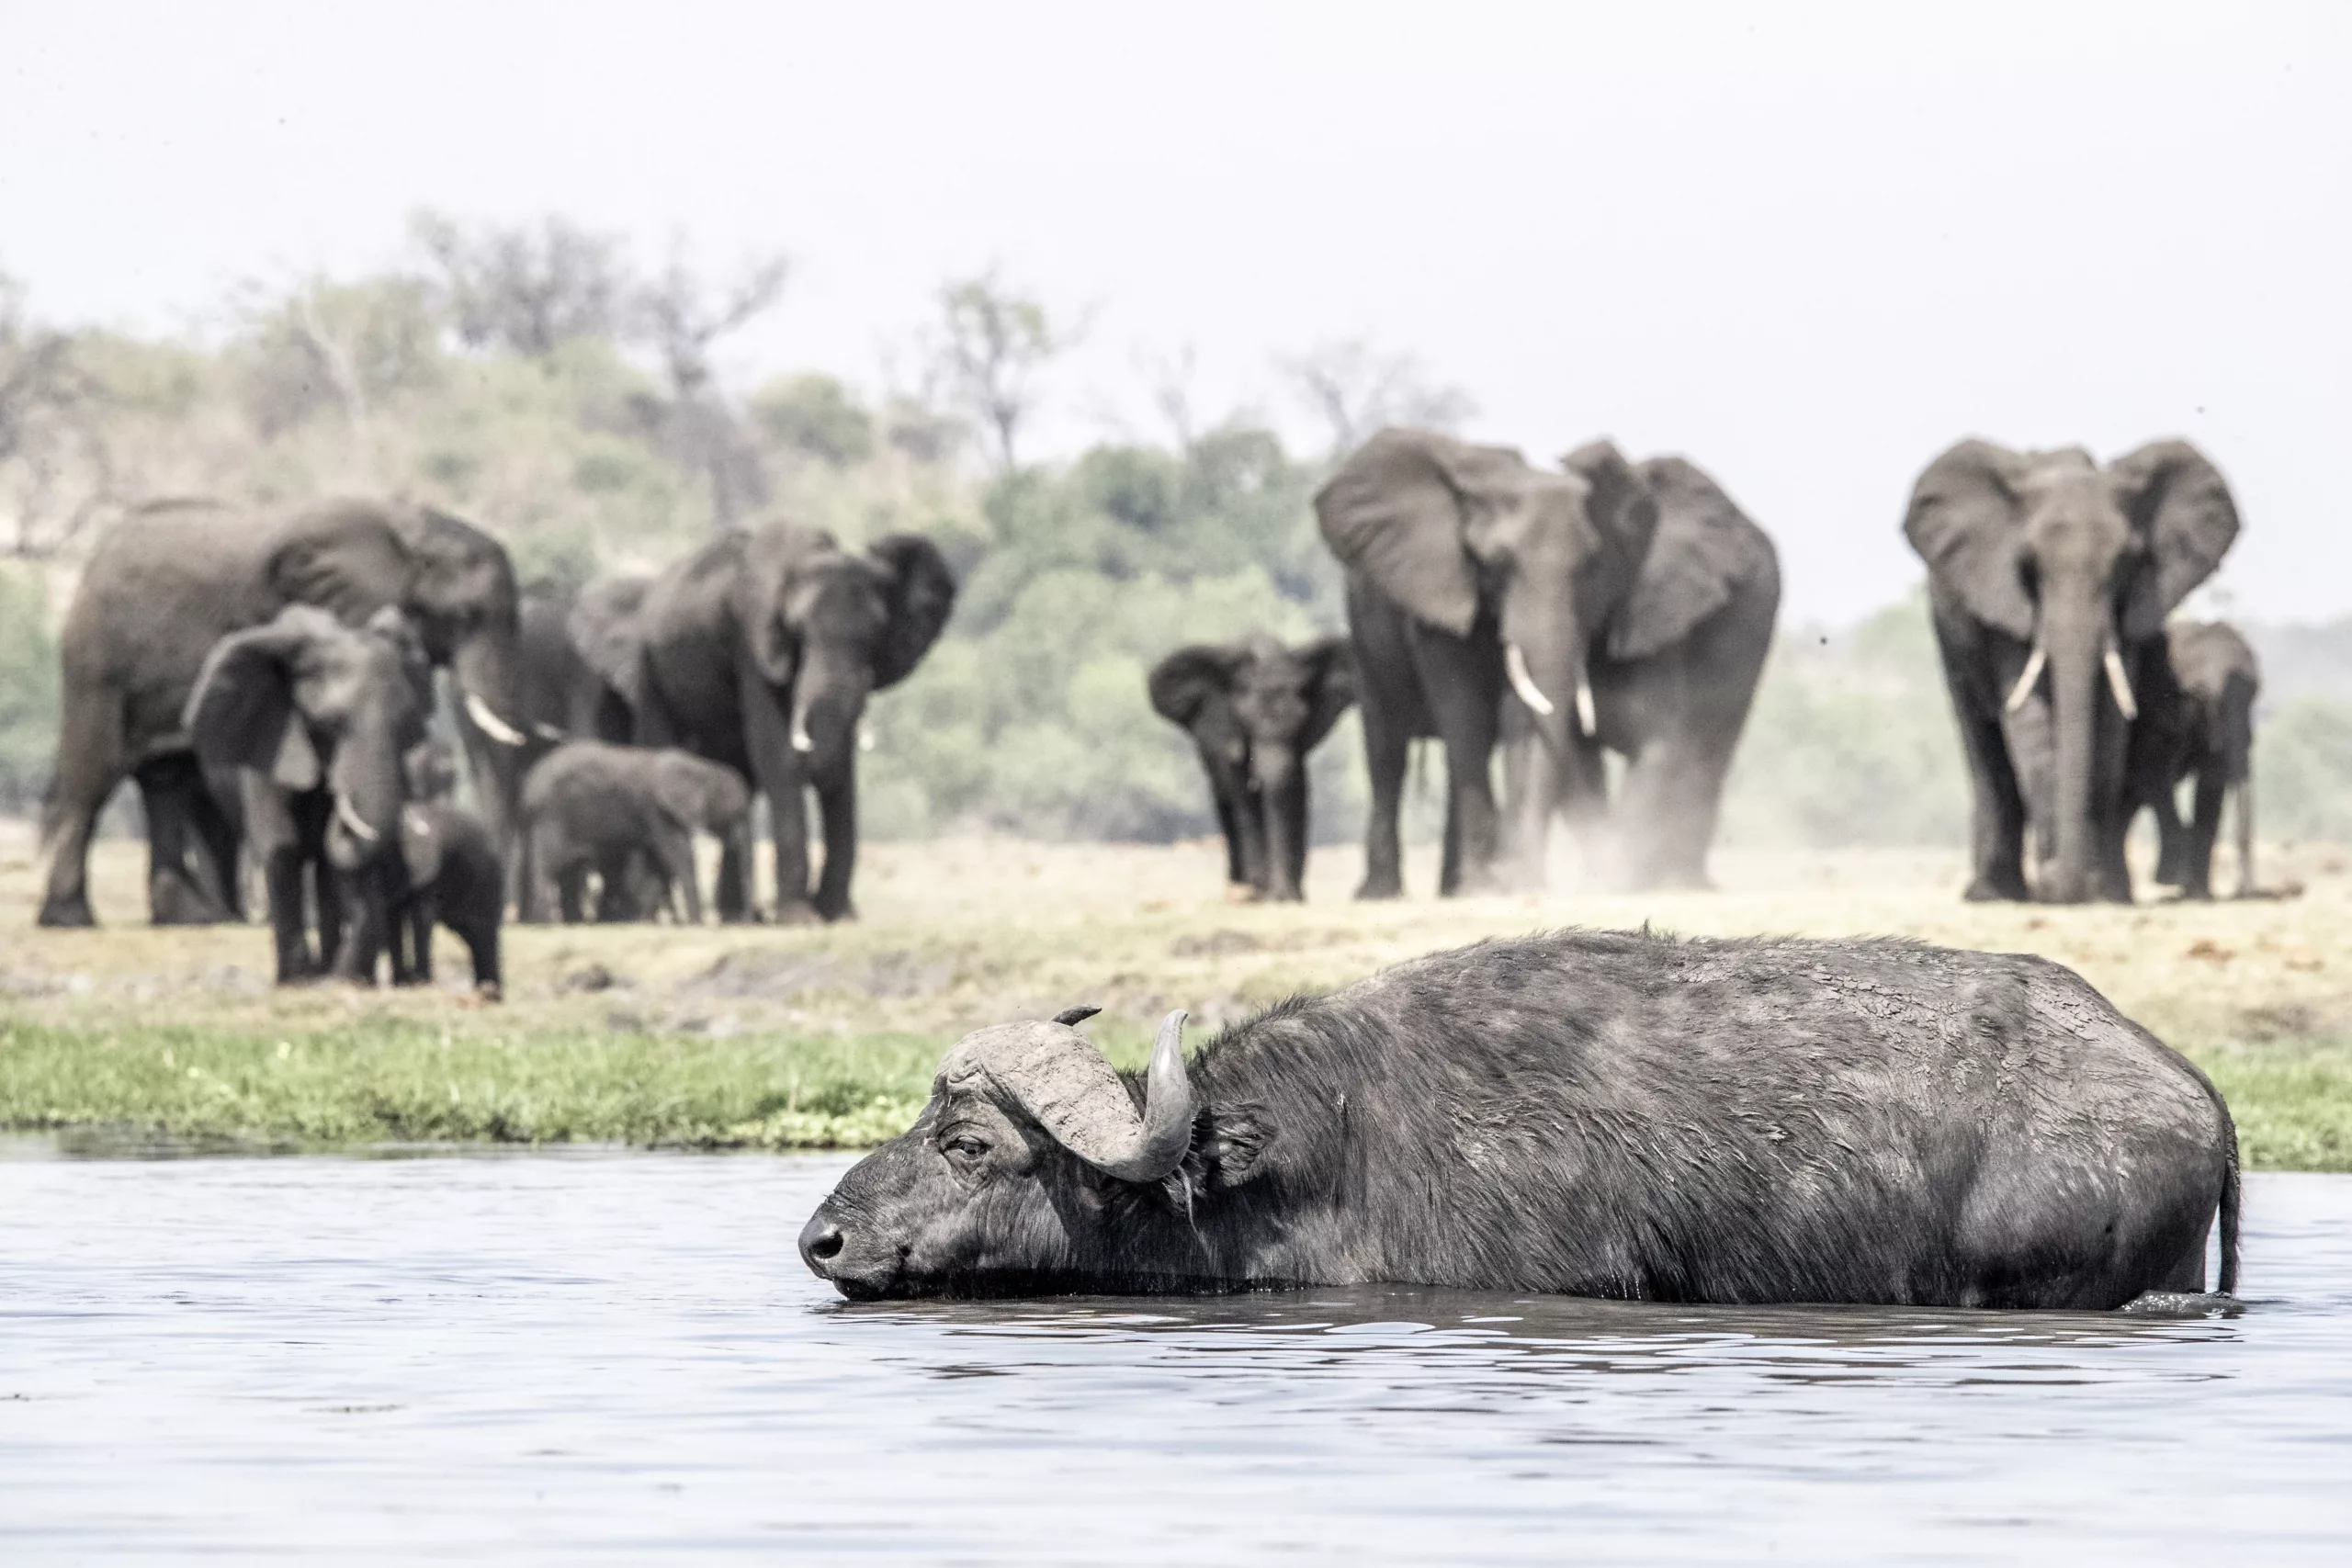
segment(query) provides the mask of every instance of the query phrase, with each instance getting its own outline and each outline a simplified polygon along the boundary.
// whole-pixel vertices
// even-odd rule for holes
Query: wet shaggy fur
[[[1290,1001],[1219,1036],[1189,1066],[1197,1115],[1192,1146],[1178,1174],[1148,1188],[1109,1179],[1059,1149],[1013,1107],[960,1104],[943,1089],[910,1131],[851,1170],[802,1236],[811,1265],[852,1297],[1068,1291],[1187,1291],[1383,1281],[1679,1302],[1885,1303],[1970,1307],[2114,1308],[2150,1290],[2202,1290],[2206,1238],[2217,1213],[2222,1226],[2222,1290],[2235,1286],[2238,1174],[2234,1126],[2210,1081],[2064,967],[2032,956],[1951,952],[1900,942],[1681,941],[1623,932],[1565,932],[1431,954],[1329,996]],[[967,1128],[1011,1127],[1023,1145],[976,1171],[954,1165],[943,1146]]]

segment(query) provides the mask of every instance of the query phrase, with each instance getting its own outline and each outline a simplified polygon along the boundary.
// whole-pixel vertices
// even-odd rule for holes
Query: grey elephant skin
[[[1353,665],[1344,638],[1322,637],[1293,649],[1261,631],[1238,643],[1189,645],[1164,657],[1148,676],[1148,694],[1155,711],[1190,735],[1207,779],[1227,852],[1227,884],[1256,899],[1296,901],[1301,897],[1311,818],[1306,760],[1354,700]]]
[[[233,789],[249,844],[264,875],[280,985],[327,976],[369,985],[391,940],[392,917],[406,898],[407,871],[401,856],[401,815],[409,797],[403,759],[423,739],[432,695],[425,651],[398,610],[383,609],[356,629],[319,607],[296,604],[260,626],[223,637],[204,659],[183,720],[206,779],[224,793]],[[310,941],[313,909],[319,942]]]
[[[1347,596],[1372,795],[1362,897],[1396,897],[1402,890],[1398,817],[1409,741],[1435,735],[1447,756],[1448,806],[1440,893],[1482,892],[1540,882],[1544,827],[1555,811],[1596,833],[1607,818],[1602,749],[1631,757],[1622,808],[1608,824],[1614,847],[1611,879],[1624,886],[1702,885],[1720,792],[1769,646],[1780,592],[1774,547],[1693,466],[1673,457],[1634,466],[1605,441],[1572,452],[1557,473],[1534,468],[1510,448],[1478,446],[1425,431],[1385,430],[1353,453],[1315,499],[1322,536],[1347,572]],[[1515,830],[1509,863],[1487,770],[1507,717],[1527,743],[1514,751]]]
[[[575,596],[543,589],[525,592],[519,605],[516,694],[521,720],[533,743],[526,760],[531,762],[567,739],[598,739],[624,744],[633,739],[635,720],[628,691],[616,682],[636,680],[638,649],[632,620],[652,579],[633,575],[598,582]]]
[[[2217,1215],[2224,1292],[2237,1278],[2239,1183],[2233,1123],[2211,1082],[2064,968],[2034,957],[1951,952],[1896,942],[1678,941],[1640,933],[1572,932],[1431,954],[1324,998],[1294,999],[1219,1036],[1186,1066],[1170,1018],[1141,1085],[1119,1076],[1071,1025],[1090,1010],[978,1032],[949,1052],[915,1125],[852,1168],[803,1227],[799,1247],[811,1269],[853,1298],[1187,1291],[1381,1282],[1693,1303],[1848,1303],[1961,1307],[2113,1309],[2149,1291],[2199,1292]]]
[[[2235,795],[2234,834],[2241,897],[2258,893],[2254,857],[2254,784],[2251,768],[2255,711],[2261,686],[2258,660],[2244,637],[2228,624],[2176,620],[2166,626],[2165,654],[2140,699],[2141,718],[2134,728],[2130,765],[2132,809],[2144,805],[2154,814],[2161,847],[2154,880],[2194,900],[2212,897],[2211,862],[2226,804]],[[2177,788],[2185,781],[2193,781],[2192,814],[2185,823],[2178,811]]]
[[[700,923],[703,907],[694,853],[694,834],[700,829],[743,854],[750,802],[749,786],[736,771],[679,749],[624,746],[596,741],[571,741],[557,748],[534,767],[525,784],[523,811],[536,880],[527,892],[526,918],[539,919],[552,901],[567,923],[584,918],[586,877],[593,871],[600,878],[599,919],[648,917],[675,896],[686,922]],[[654,880],[650,899],[639,897],[633,885],[639,865],[650,865]]]
[[[2182,440],[2157,441],[2103,465],[2079,448],[2025,454],[1972,438],[1939,456],[1915,484],[1903,532],[1928,567],[1931,617],[1969,772],[1972,794],[1971,899],[2132,900],[2123,841],[2132,807],[2127,773],[2140,692],[2164,661],[2165,615],[2216,569],[2240,528],[2228,484],[2207,457]],[[2029,829],[2035,852],[2032,883],[2025,871]]]
[[[492,836],[479,818],[449,800],[456,775],[445,746],[431,740],[410,750],[404,763],[410,798],[401,813],[401,847],[406,884],[392,915],[391,976],[395,986],[428,985],[434,977],[432,953],[435,927],[446,926],[466,943],[471,962],[475,994],[484,1000],[503,1000],[501,931],[507,899],[505,868]]]
[[[202,500],[156,503],[133,512],[96,544],[62,630],[62,711],[55,778],[44,824],[45,888],[38,919],[45,926],[94,924],[86,886],[87,842],[100,809],[125,776],[136,776],[146,804],[150,836],[150,914],[159,924],[234,918],[240,825],[201,785],[182,716],[206,655],[223,635],[266,622],[288,604],[318,604],[355,626],[387,606],[408,614],[434,663],[452,671],[492,828],[503,843],[520,781],[522,733],[512,726],[516,592],[506,551],[481,530],[438,512],[388,502],[326,501],[272,520]]]
[[[855,778],[860,718],[869,695],[908,677],[943,629],[953,608],[956,583],[944,557],[929,540],[909,533],[885,536],[862,550],[845,549],[826,533],[781,523],[715,539],[655,579],[634,617],[636,738],[641,745],[681,747],[750,776],[768,800],[776,886],[775,918],[785,922],[849,918],[857,840]],[[722,862],[718,900],[722,919],[746,919],[752,907],[750,857],[730,853]],[[821,875],[811,890],[805,802],[811,795],[821,818],[824,850]]]

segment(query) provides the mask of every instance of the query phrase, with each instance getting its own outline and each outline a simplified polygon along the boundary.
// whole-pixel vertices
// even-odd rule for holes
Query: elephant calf
[[[2161,846],[2155,882],[2178,888],[2187,899],[2210,899],[2211,858],[2227,795],[2236,793],[2235,831],[2241,897],[2254,892],[2252,744],[2254,706],[2260,689],[2258,661],[2241,634],[2224,623],[2175,622],[2166,626],[2165,658],[2147,682],[2132,743],[2132,808],[2145,804],[2154,813]],[[2194,779],[2194,803],[2189,822],[2181,822],[2176,792],[2183,779]]]
[[[1165,657],[1148,674],[1148,693],[1155,711],[1190,733],[1207,775],[1227,851],[1228,886],[1238,896],[1255,899],[1299,900],[1308,837],[1307,757],[1354,700],[1353,668],[1344,638],[1328,637],[1291,649],[1261,631],[1237,644],[1186,646]]]
[[[686,922],[700,923],[702,902],[694,857],[694,832],[700,829],[746,854],[750,789],[741,773],[678,749],[630,747],[580,739],[560,746],[534,766],[525,784],[522,807],[529,865],[526,918],[539,919],[552,890],[566,922],[582,920],[587,874],[596,872],[607,899],[627,888],[635,861],[647,856],[662,886],[661,904],[679,896]]]
[[[426,984],[432,980],[431,944],[435,924],[446,925],[465,942],[471,958],[476,994],[485,1000],[503,999],[499,934],[505,903],[503,862],[490,830],[479,818],[447,800],[456,775],[449,749],[435,740],[411,750],[405,763],[412,798],[401,814],[401,844],[408,885],[395,909],[391,931],[391,975],[395,986]]]

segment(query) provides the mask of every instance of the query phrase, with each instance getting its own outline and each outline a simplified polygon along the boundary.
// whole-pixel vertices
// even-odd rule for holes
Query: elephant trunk
[[[336,745],[327,769],[327,784],[334,800],[325,840],[329,862],[339,870],[351,872],[386,854],[397,854],[401,844],[401,814],[407,795],[393,721],[371,704],[361,709]]]
[[[1504,672],[1510,693],[1528,712],[1540,737],[1572,772],[1577,757],[1596,745],[1598,720],[1588,664],[1588,638],[1581,625],[1553,613],[1557,625],[1505,626],[1503,644]]]
[[[797,671],[789,700],[789,742],[804,771],[813,777],[836,773],[851,764],[855,751],[859,722],[871,685],[871,673],[861,662],[828,659],[820,654],[807,660]]]
[[[479,778],[478,805],[487,827],[503,852],[510,849],[515,829],[522,776],[535,751],[522,725],[514,633],[494,627],[479,627],[455,646],[449,666],[455,697],[478,741],[468,748],[475,766],[488,777]]]
[[[2089,615],[2057,618],[2045,625],[2043,638],[2052,689],[2054,754],[2052,808],[2057,856],[2040,891],[2044,901],[2079,903],[2090,897],[2092,870],[2098,853],[2097,836],[2100,815],[2093,795],[2098,736],[2102,728],[2111,632],[2103,615]]]

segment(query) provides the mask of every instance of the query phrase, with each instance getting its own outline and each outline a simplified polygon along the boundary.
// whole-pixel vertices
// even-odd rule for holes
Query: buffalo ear
[[[382,607],[407,604],[414,587],[415,565],[407,544],[384,506],[373,502],[336,499],[305,509],[282,524],[266,560],[263,577],[276,606],[299,604],[321,606],[348,625],[358,625]]]
[[[1951,591],[1973,617],[2023,641],[2034,634],[2035,610],[2018,572],[2018,552],[2022,514],[2015,488],[2025,465],[2019,455],[1985,441],[1972,439],[1958,444],[1930,463],[1915,485],[1904,525],[1905,536],[1928,565],[1932,579]]]
[[[321,629],[317,621],[332,626],[332,617],[320,609],[297,605],[266,625],[221,637],[209,651],[184,711],[184,722],[199,761],[209,774],[243,768],[260,771],[283,788],[299,792],[317,787],[322,777],[321,761],[293,698],[295,663]]]
[[[1222,1188],[1236,1187],[1250,1179],[1274,1131],[1263,1107],[1253,1103],[1213,1103],[1195,1133],[1191,1156],[1198,1161],[1209,1184]]]
[[[1204,715],[1230,705],[1233,684],[1241,663],[1249,657],[1247,649],[1236,645],[1195,644],[1178,649],[1159,660],[1148,675],[1148,694],[1153,709],[1164,718],[1189,730],[1193,728]]]
[[[1506,448],[1478,447],[1432,432],[1385,429],[1351,454],[1314,498],[1318,525],[1328,546],[1345,569],[1363,575],[1417,620],[1464,637],[1476,622],[1479,605],[1479,567],[1470,551],[1468,532],[1476,522],[1512,504],[1532,472],[1518,453]]]
[[[868,546],[867,554],[888,575],[886,595],[890,615],[881,648],[876,652],[874,682],[876,690],[892,686],[910,673],[939,636],[951,615],[957,590],[953,571],[938,547],[922,535],[894,532]]]
[[[1329,636],[1306,645],[1295,655],[1309,671],[1309,716],[1297,745],[1302,755],[1319,744],[1356,699],[1355,670],[1349,638]]]
[[[2165,615],[2213,572],[2236,536],[2240,521],[2227,483],[2216,467],[2191,445],[2177,439],[2153,443],[2112,462],[2110,471],[2123,483],[2125,511],[2152,557],[2128,592],[2123,609],[2124,635],[2132,640],[2152,637],[2161,631]]]
[[[1655,500],[1655,529],[1628,597],[1610,626],[1607,649],[1612,659],[1639,660],[1676,645],[1727,604],[1744,582],[1772,566],[1771,544],[1711,479],[1685,458],[1667,457],[1648,459],[1638,468],[1645,488]]]

